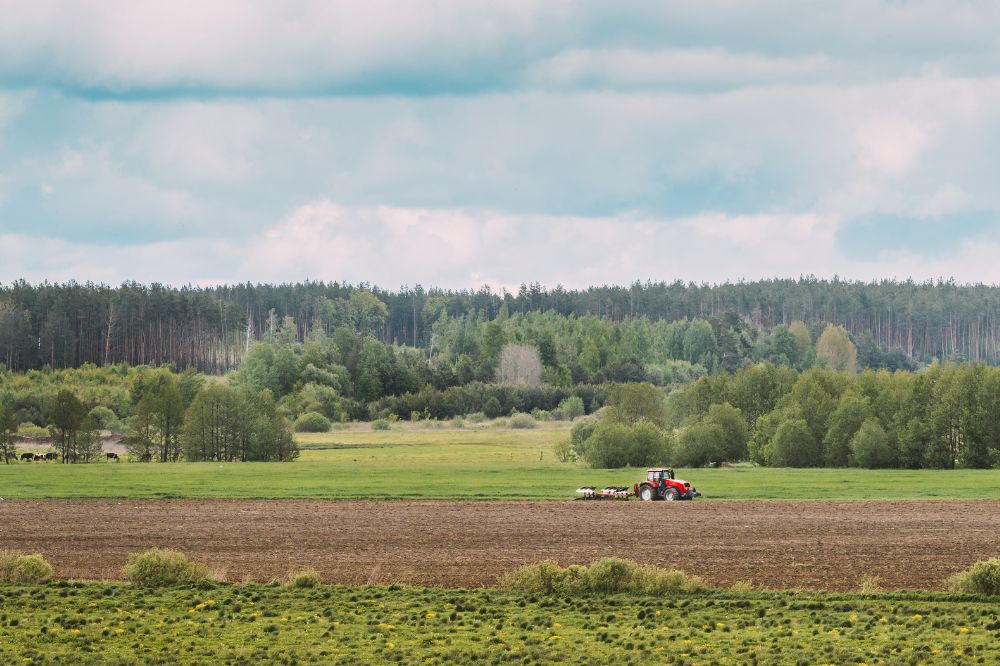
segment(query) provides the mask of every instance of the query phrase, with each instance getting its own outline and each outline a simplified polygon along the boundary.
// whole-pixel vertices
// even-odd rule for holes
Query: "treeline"
[[[702,378],[669,396],[665,419],[673,431],[671,454],[676,464],[703,465],[713,462],[749,460],[762,465],[794,467],[939,468],[987,468],[1000,464],[1000,369],[978,364],[935,364],[919,373],[868,370],[857,374],[814,368],[800,373],[792,368],[763,363],[740,369],[735,373]]]
[[[302,342],[318,329],[328,335],[342,326],[392,345],[406,345],[434,355],[439,331],[471,319],[486,322],[532,313],[550,313],[568,319],[590,318],[617,323],[643,318],[653,322],[722,321],[730,314],[759,334],[800,319],[816,335],[829,324],[844,327],[858,346],[871,347],[873,356],[891,349],[890,356],[926,363],[934,359],[995,363],[999,361],[997,320],[1000,312],[1000,287],[949,282],[925,283],[887,281],[870,283],[804,278],[703,286],[682,282],[593,287],[584,290],[546,289],[537,284],[525,285],[516,293],[487,290],[455,291],[404,287],[396,291],[334,283],[313,282],[278,285],[234,285],[200,288],[127,283],[117,287],[77,283],[32,285],[22,281],[0,287],[0,364],[18,370],[126,363],[133,365],[169,363],[216,374],[238,366],[254,341],[265,340],[286,316],[295,319],[295,339]]]
[[[190,370],[177,374],[169,368],[129,368],[123,365],[100,368],[89,366],[81,369],[0,377],[0,455],[9,463],[19,436],[48,436],[63,463],[91,462],[101,455],[101,430],[122,434],[131,461],[147,462],[206,461],[289,461],[298,456],[290,425],[270,393],[212,381]]]

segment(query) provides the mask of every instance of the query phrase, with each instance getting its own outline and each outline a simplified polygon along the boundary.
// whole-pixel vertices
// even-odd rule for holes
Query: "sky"
[[[571,288],[649,280],[717,282],[803,276],[1000,283],[1000,3],[985,1],[698,1],[424,0],[98,1],[0,0],[0,281],[207,284],[315,280],[375,283],[383,287],[512,288],[526,281]]]

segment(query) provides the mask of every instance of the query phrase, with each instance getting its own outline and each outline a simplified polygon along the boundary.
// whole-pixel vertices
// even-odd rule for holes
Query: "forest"
[[[296,322],[295,338],[302,342],[319,329],[328,334],[345,325],[372,335],[383,344],[404,345],[433,354],[439,343],[436,335],[443,323],[472,320],[488,322],[516,315],[549,314],[571,319],[593,318],[612,325],[643,318],[651,322],[717,321],[731,315],[755,334],[800,320],[815,334],[829,324],[843,327],[855,339],[882,353],[896,354],[916,363],[929,363],[932,359],[999,363],[997,320],[1000,313],[1000,287],[946,282],[883,281],[871,283],[805,277],[799,279],[713,284],[639,282],[628,286],[598,286],[577,290],[523,284],[517,293],[480,288],[474,291],[455,291],[415,286],[389,291],[367,285],[313,282],[277,285],[243,284],[206,287],[123,284],[117,287],[95,284],[30,284],[20,281],[0,286],[0,363],[12,370],[77,367],[83,364],[171,364],[180,369],[191,366],[203,372],[220,373],[239,366],[252,341],[262,341],[288,316]]]
[[[691,466],[749,459],[765,466],[988,467],[1000,461],[990,415],[1000,409],[992,314],[997,288],[888,282],[867,284],[805,280],[713,286],[651,284],[575,291],[526,287],[517,294],[408,290],[392,293],[370,288],[319,284],[172,289],[158,286],[14,285],[0,289],[0,418],[8,445],[14,433],[48,432],[67,458],[87,454],[98,428],[126,435],[131,458],[138,460],[287,459],[294,456],[290,430],[327,430],[335,422],[381,419],[446,419],[472,414],[492,418],[523,413],[542,420],[598,413],[580,424],[564,457],[578,456],[596,465],[641,464],[663,456]],[[620,398],[624,389],[637,404],[664,402],[640,419],[614,418],[630,410]],[[254,432],[271,433],[259,443]]]
[[[611,390],[605,409],[575,425],[571,440],[571,452],[596,467],[646,466],[666,459],[683,466],[715,465],[748,460],[764,467],[841,467],[921,469],[990,468],[1000,463],[1000,422],[994,416],[1000,412],[1000,369],[978,364],[933,364],[921,373],[866,370],[858,374],[814,367],[802,372],[790,367],[759,363],[734,372],[703,377],[666,396],[650,384],[620,384]]]

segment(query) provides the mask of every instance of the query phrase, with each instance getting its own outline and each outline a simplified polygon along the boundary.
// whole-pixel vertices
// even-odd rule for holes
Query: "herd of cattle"
[[[24,452],[20,454],[19,459],[23,462],[34,462],[57,461],[59,457],[57,452],[49,451],[51,452],[42,453]],[[106,452],[106,457],[108,461],[119,461],[120,459],[118,454],[114,452]]]

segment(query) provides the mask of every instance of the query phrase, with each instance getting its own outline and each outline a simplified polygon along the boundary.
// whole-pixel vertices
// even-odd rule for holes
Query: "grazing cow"
[[[33,461],[35,458],[35,454],[31,452],[25,452],[20,455],[20,461]]]
[[[114,452],[106,452],[106,457],[108,461],[114,460],[115,461],[120,461],[118,454]]]
[[[34,453],[34,461],[44,461],[46,460],[46,456],[44,454],[40,454],[36,453],[35,455]]]
[[[59,455],[55,452],[48,452],[44,454],[44,459],[47,461],[56,461]]]

